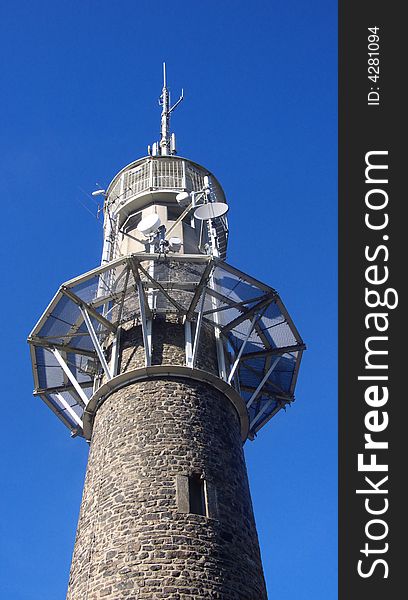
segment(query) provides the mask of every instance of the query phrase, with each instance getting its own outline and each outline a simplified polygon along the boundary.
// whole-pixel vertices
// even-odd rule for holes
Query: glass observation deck
[[[149,319],[161,313],[174,314],[190,326],[190,336],[186,334],[185,365],[194,369],[201,327],[212,328],[219,343],[218,351],[219,377],[240,395],[247,409],[250,439],[278,412],[292,402],[304,344],[276,291],[219,259],[206,255],[183,255],[160,257],[155,254],[140,253],[119,258],[63,284],[32,331],[29,340],[35,386],[34,394],[39,396],[75,435],[84,435],[83,416],[90,398],[102,384],[117,376],[114,358],[107,351],[120,327],[132,318],[142,325],[143,333],[143,347],[145,366],[153,365],[151,331],[148,326]]]

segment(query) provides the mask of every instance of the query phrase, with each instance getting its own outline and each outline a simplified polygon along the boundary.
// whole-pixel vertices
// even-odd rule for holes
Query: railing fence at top
[[[177,190],[198,191],[202,189],[204,185],[204,177],[206,173],[205,169],[200,169],[183,160],[169,158],[167,159],[149,159],[129,170],[122,173],[111,190],[108,197],[108,203],[115,205],[120,205],[132,197],[149,190],[166,189]]]

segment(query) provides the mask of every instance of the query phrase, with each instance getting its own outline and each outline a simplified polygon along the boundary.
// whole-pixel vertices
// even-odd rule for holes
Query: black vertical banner
[[[405,547],[407,535],[407,498],[405,490],[408,482],[408,419],[407,415],[408,339],[406,291],[408,229],[407,216],[408,198],[405,181],[408,177],[406,98],[408,26],[403,14],[404,3],[360,0],[340,0],[339,15],[339,600],[390,600],[403,597],[408,570]]]

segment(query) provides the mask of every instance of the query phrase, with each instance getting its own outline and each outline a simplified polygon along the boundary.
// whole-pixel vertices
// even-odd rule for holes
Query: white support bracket
[[[202,294],[198,315],[196,328],[193,348],[192,353],[190,366],[194,369],[197,353],[199,340],[201,329],[203,314],[204,304],[206,291],[204,287]]]
[[[147,335],[148,349],[149,363],[147,366],[151,366],[152,346],[152,328],[153,320],[149,317],[146,322]]]
[[[258,422],[267,409],[272,403],[274,401],[273,397],[266,402],[260,411],[259,411],[251,422],[250,425],[250,431],[254,425]]]
[[[191,321],[190,321],[186,319],[184,324],[185,338],[185,348],[186,366],[191,366],[192,352],[192,338],[191,325]]]
[[[260,313],[255,313],[251,321],[250,327],[240,348],[239,352],[233,365],[230,374],[228,378],[228,384],[232,381],[234,375],[242,356],[243,352],[250,337],[253,331],[262,317],[267,307],[266,305]]]
[[[90,305],[81,300],[77,295],[73,293],[71,289],[66,286],[68,285],[63,285],[60,289],[62,293],[73,301],[79,308],[86,307],[89,314],[90,314],[111,332],[116,332],[117,327],[102,315]]]
[[[227,381],[227,374],[223,341],[221,334],[220,322],[219,315],[216,309],[219,309],[219,304],[217,299],[211,294],[211,304],[214,311],[215,337],[217,357],[217,360],[220,378],[224,381]],[[215,291],[216,285],[214,279],[214,270],[213,268],[209,276],[209,286],[210,290]]]
[[[226,382],[226,368],[224,348],[223,342],[220,331],[219,326],[215,330],[215,336],[217,356],[217,360],[219,368],[219,375],[222,380]],[[214,321],[216,322],[218,316],[216,313]]]
[[[102,366],[106,376],[109,380],[112,379],[112,375],[108,365],[102,348],[100,344],[96,333],[86,308],[82,306],[78,306],[84,319],[86,326],[91,338],[97,354]]]
[[[138,291],[140,308],[140,312],[142,328],[143,339],[145,352],[145,366],[147,367],[151,365],[151,319],[149,319],[149,324],[146,317],[146,313],[145,298],[144,294],[143,285],[140,279],[136,283]]]
[[[256,398],[267,380],[281,358],[281,356],[278,356],[272,364],[266,373],[253,394],[252,395],[247,404],[247,408],[248,410]]]
[[[70,416],[81,429],[83,429],[83,423],[79,416],[77,415],[73,409],[64,398],[61,393],[56,393],[56,396],[58,400]]]
[[[118,373],[119,348],[120,338],[121,332],[121,328],[119,325],[117,331],[113,339],[112,345],[110,365],[109,364],[109,369],[113,377],[117,375]]]
[[[227,381],[230,384],[233,378],[239,363],[244,350],[249,339],[255,326],[258,316],[259,315],[255,314],[251,322],[250,328],[249,328],[247,333],[241,346],[239,352],[233,365]]]
[[[83,404],[85,408],[88,403],[88,398],[70,369],[60,353],[57,348],[49,349],[49,351],[53,353],[58,363],[59,363],[65,374],[71,383]]]

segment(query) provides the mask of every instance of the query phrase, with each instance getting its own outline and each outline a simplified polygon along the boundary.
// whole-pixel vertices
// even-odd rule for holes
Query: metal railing
[[[202,189],[204,185],[204,178],[206,171],[192,165],[188,162],[183,160],[171,158],[148,159],[125,172],[119,177],[109,194],[108,200],[112,204],[116,204],[121,205],[130,198],[134,196],[150,190],[159,190],[163,189],[174,190],[198,191]]]
[[[132,167],[120,173],[109,192],[106,205],[109,209],[111,215],[117,214],[126,203],[144,193],[162,190],[197,192],[203,189],[205,176],[209,174],[205,169],[186,160],[171,157],[159,158],[150,157],[140,161]],[[228,225],[225,217],[213,219],[218,235],[218,248],[220,258],[225,259],[226,253]],[[111,248],[109,254],[110,261],[120,255],[118,232],[119,220],[116,220],[116,229],[112,231],[110,240]],[[213,199],[217,201],[225,202],[224,192],[215,178],[211,178],[211,187]],[[116,219],[111,217],[112,222]]]

